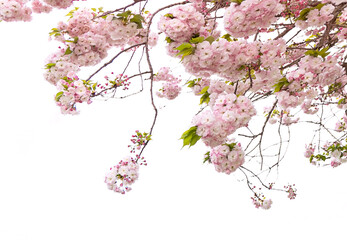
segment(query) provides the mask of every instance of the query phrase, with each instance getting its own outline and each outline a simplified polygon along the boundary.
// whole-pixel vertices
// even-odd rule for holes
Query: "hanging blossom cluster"
[[[194,33],[198,33],[205,23],[204,16],[199,12],[191,5],[184,5],[175,8],[169,13],[164,16],[162,16],[158,24],[159,30],[165,33],[171,40],[179,42],[183,42],[187,41],[191,38]]]
[[[32,11],[30,7],[26,6],[26,2],[29,2],[26,0],[0,0],[0,21],[6,21],[10,22],[15,21],[30,21],[31,19],[31,15]]]
[[[242,40],[231,42],[223,38],[221,38],[216,41],[210,42],[206,41],[196,44],[194,51],[191,55],[185,56],[182,62],[185,67],[186,71],[195,75],[200,76],[208,77],[213,74],[217,74],[222,77],[235,81],[242,79],[247,74],[249,69],[248,66],[257,69],[256,74],[256,78],[252,79],[254,89],[257,90],[261,87],[271,88],[281,75],[280,70],[277,68],[286,62],[284,53],[286,49],[285,41],[282,39],[269,41],[263,44],[260,42],[249,42]],[[248,88],[247,84],[239,83],[247,89]]]
[[[90,104],[91,102],[90,98],[91,92],[91,87],[87,85],[87,82],[80,80],[76,74],[70,71],[65,78],[59,80],[57,84],[57,88],[59,92],[57,94],[55,98],[57,105],[61,107],[62,114],[76,114],[77,112],[76,107],[76,103],[88,102],[86,103]]]
[[[233,133],[239,128],[246,126],[250,120],[256,113],[256,111],[253,105],[249,99],[243,96],[238,97],[233,93],[220,93],[216,99],[213,105],[210,104],[212,110],[206,110],[199,114],[194,117],[192,122],[195,127],[197,125],[196,134],[201,137],[203,141],[207,146],[214,147],[219,145],[225,142],[228,136]]]
[[[75,64],[70,61],[69,56],[65,55],[65,51],[64,49],[60,49],[60,50],[50,55],[46,60],[46,64],[45,66],[46,70],[44,74],[44,78],[49,82],[54,85],[56,85],[58,81],[64,77],[70,72],[77,72],[80,70],[79,66]]]
[[[182,88],[178,85],[181,81],[181,79],[175,77],[171,74],[170,73],[170,68],[166,67],[162,67],[159,71],[154,78],[154,81],[162,81],[163,83],[162,87],[157,94],[158,97],[165,98],[172,100],[176,98],[179,94]]]
[[[271,208],[273,201],[270,199],[265,199],[265,196],[264,199],[260,199],[256,197],[252,197],[251,200],[252,198],[253,204],[254,204],[256,208],[261,208],[267,210]]]
[[[142,27],[142,16],[133,14],[129,11],[116,17],[112,14],[108,14],[106,18],[96,17],[96,10],[82,9],[78,9],[70,12],[71,17],[67,23],[61,22],[58,24],[57,28],[53,28],[50,35],[65,45],[64,49],[55,54],[53,59],[49,60],[47,64],[51,66],[60,62],[68,62],[78,67],[85,66],[92,66],[97,64],[107,56],[107,51],[112,47],[125,47],[126,44],[130,44],[134,37],[138,34],[140,25]],[[61,74],[55,74],[55,68],[49,68],[45,76],[49,82],[54,83],[58,81]],[[153,41],[155,45],[155,35],[152,33]],[[145,42],[145,37],[143,37],[141,42]],[[57,58],[60,54],[61,58]]]
[[[118,164],[111,168],[110,167],[110,171],[106,174],[105,178],[105,182],[107,185],[108,189],[112,190],[119,193],[124,194],[132,189],[130,186],[131,185],[138,179],[139,173],[139,166],[136,161],[132,158],[128,156],[121,160]]]
[[[147,166],[147,162],[143,159],[145,158],[140,156],[144,147],[151,139],[151,134],[144,132],[142,133],[138,130],[136,130],[134,135],[132,135],[131,142],[133,144],[127,145],[130,149],[130,153],[135,154],[135,158],[128,156],[123,159],[115,166],[110,168],[110,171],[106,174],[104,182],[107,184],[108,189],[112,190],[119,193],[124,194],[132,189],[130,186],[138,179],[139,173],[139,167],[142,165]],[[136,151],[141,151],[137,154]]]
[[[214,165],[217,172],[222,172],[228,174],[229,174],[237,170],[237,168],[241,166],[244,162],[244,152],[241,147],[241,144],[234,141],[230,141],[230,142],[220,145],[211,149],[210,154],[210,159],[211,161]]]
[[[322,8],[309,11],[309,13],[301,20],[296,21],[296,26],[300,28],[301,29],[305,29],[309,27],[318,27],[322,26],[327,22],[331,20],[334,16],[332,14],[335,8],[332,4],[329,4],[322,6]]]
[[[131,45],[138,44],[144,44],[146,37],[147,31],[144,27],[145,21],[141,14],[133,14],[130,10],[119,14],[109,14],[102,17],[97,17],[97,14],[103,14],[102,9],[80,9],[76,8],[67,15],[71,17],[67,23],[61,21],[57,27],[52,29],[50,36],[64,44],[64,47],[59,47],[58,51],[50,56],[46,61],[46,67],[45,78],[51,83],[55,85],[71,71],[78,72],[82,66],[94,66],[107,56],[107,51],[113,47],[119,47],[124,48],[127,44]],[[155,46],[158,36],[154,33],[149,33],[149,39],[150,45]],[[180,89],[170,89],[167,92],[167,96],[172,98],[172,92],[175,90],[179,92]],[[120,82],[116,79],[113,83],[112,88],[118,87]],[[101,90],[106,93],[108,82],[105,87]],[[93,90],[101,84],[93,85]],[[169,85],[165,88],[172,88],[172,85]],[[79,100],[75,102],[84,102]],[[64,111],[65,114],[70,111]],[[69,109],[75,109],[75,105],[74,107]],[[73,110],[69,112],[75,113]]]
[[[269,27],[271,23],[275,22],[277,20],[275,16],[283,11],[284,9],[283,5],[277,0],[244,0],[241,4],[233,3],[226,9],[224,17],[224,24],[225,30],[229,33],[234,37],[245,37],[250,36],[256,33],[259,28],[265,28]]]
[[[71,6],[74,1],[80,1],[78,0],[43,0],[43,2],[39,0],[35,0],[31,1],[27,0],[0,0],[0,21],[5,21],[9,22],[18,21],[30,21],[32,18],[32,13],[48,13],[54,8],[65,9]]]
[[[320,166],[320,162],[325,162],[330,159],[330,166],[334,168],[339,166],[342,164],[347,162],[347,145],[341,141],[336,141],[334,142],[327,142],[323,147],[323,152],[324,153],[320,154],[321,153],[315,154],[316,147],[311,144],[305,146],[305,150],[304,155],[307,158],[309,158],[310,162],[315,165]]]
[[[319,111],[318,105],[321,100],[320,96],[324,95],[328,92],[330,97],[338,97],[341,92],[345,92],[344,86],[347,84],[347,77],[342,66],[338,64],[338,59],[343,53],[342,51],[334,56],[328,56],[325,58],[318,56],[304,56],[298,63],[298,68],[292,71],[288,71],[285,78],[282,78],[280,82],[275,85],[282,86],[280,91],[275,92],[280,109],[272,112],[269,122],[273,124],[277,122],[281,122],[285,125],[289,125],[298,122],[299,117],[295,118],[290,114],[295,108],[300,107],[304,114],[313,115]],[[338,106],[339,108],[346,109],[347,105],[343,100]]]

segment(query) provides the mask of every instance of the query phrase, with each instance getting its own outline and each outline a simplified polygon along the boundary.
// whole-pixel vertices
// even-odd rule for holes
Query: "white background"
[[[255,209],[250,199],[252,195],[240,175],[217,174],[212,166],[202,164],[203,154],[208,150],[200,143],[190,149],[181,149],[182,142],[178,140],[183,131],[189,128],[191,119],[196,112],[198,99],[186,95],[180,96],[175,102],[157,101],[161,107],[153,139],[144,154],[150,165],[140,168],[140,178],[133,186],[133,190],[123,196],[108,190],[104,182],[104,176],[110,166],[114,165],[123,157],[128,155],[129,138],[135,130],[148,131],[153,113],[148,96],[148,92],[127,100],[96,101],[90,105],[80,106],[81,114],[77,116],[63,116],[55,105],[53,98],[56,92],[54,87],[42,78],[44,60],[58,45],[48,41],[48,33],[67,11],[56,11],[49,15],[35,16],[31,23],[0,23],[0,52],[1,88],[0,101],[0,239],[7,240],[143,239],[281,239],[346,239],[346,199],[347,195],[345,165],[335,169],[313,167],[303,156],[304,144],[310,141],[309,133],[302,128],[294,129],[289,153],[279,170],[278,183],[282,184],[295,183],[298,189],[297,200],[289,200],[285,193],[271,192],[266,195],[274,200],[271,210]],[[110,1],[88,1],[89,6],[116,9]],[[155,69],[159,69],[163,60],[163,52],[153,50]],[[109,70],[117,72],[117,63]],[[94,69],[86,69],[84,74],[91,73]]]

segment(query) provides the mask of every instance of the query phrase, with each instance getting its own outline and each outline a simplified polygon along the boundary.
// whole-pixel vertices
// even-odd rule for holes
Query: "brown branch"
[[[147,0],[134,0],[134,2],[124,7],[114,10],[105,12],[102,14],[96,17],[97,18],[99,18],[105,16],[109,14],[111,14],[115,12],[121,11],[125,11],[128,8],[134,5],[135,5],[140,2],[145,1]]]
[[[87,80],[87,81],[89,80],[104,68],[110,64],[119,56],[123,53],[131,49],[145,44],[146,43],[139,43],[141,44],[137,44],[129,47],[121,51],[116,55],[108,62],[106,63],[95,72],[91,75],[89,77]]]

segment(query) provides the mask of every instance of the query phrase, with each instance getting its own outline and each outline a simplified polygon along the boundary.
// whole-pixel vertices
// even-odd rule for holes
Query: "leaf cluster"
[[[208,104],[210,100],[210,93],[208,92],[209,86],[207,86],[203,88],[199,94],[203,94],[202,95],[200,99],[200,105],[204,103]]]
[[[274,93],[281,91],[282,88],[289,85],[290,83],[286,77],[284,77],[280,79],[276,84],[272,86],[274,89]]]
[[[142,16],[141,14],[134,14],[130,10],[120,13],[118,13],[117,16],[119,18],[115,18],[122,20],[125,24],[131,22],[136,23],[138,29],[143,28],[143,27],[142,23],[146,21],[145,20]]]
[[[330,50],[329,49],[329,47],[326,47],[320,50],[309,50],[305,52],[305,55],[316,57],[321,56],[323,59],[331,53],[326,51]]]
[[[196,134],[197,126],[193,126],[188,130],[183,133],[180,139],[183,139],[183,144],[182,148],[187,145],[190,147],[196,144],[196,142],[202,137]]]

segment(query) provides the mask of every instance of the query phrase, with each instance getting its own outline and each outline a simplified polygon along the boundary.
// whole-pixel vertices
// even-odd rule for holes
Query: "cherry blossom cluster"
[[[285,10],[280,14],[284,17],[291,17],[289,16],[299,17],[301,10],[305,9],[306,8],[308,4],[308,0],[280,0],[280,3],[285,5]]]
[[[90,104],[91,102],[90,98],[91,92],[90,86],[86,86],[86,83],[78,78],[78,77],[75,73],[71,72],[66,77],[60,80],[57,84],[57,88],[59,92],[57,94],[55,98],[57,105],[61,107],[62,114],[74,114],[78,113],[76,109],[76,103],[88,102],[86,103]]]
[[[277,92],[276,95],[279,104],[283,109],[294,108],[301,104],[304,100],[304,96],[300,96],[299,94],[295,93],[291,94],[287,91],[279,91],[281,92]]]
[[[199,33],[200,28],[205,24],[204,15],[199,12],[191,5],[182,5],[184,6],[179,6],[171,10],[171,12],[162,17],[158,23],[158,29],[166,34],[171,40],[179,42],[183,42],[188,41],[195,34]]]
[[[188,1],[192,3],[194,8],[198,10],[200,12],[206,13],[207,9],[206,8],[206,3],[202,0],[190,0]]]
[[[130,88],[128,88],[130,84],[129,79],[130,78],[126,75],[121,74],[117,74],[116,76],[111,78],[107,76],[105,76],[105,79],[109,82],[105,83],[105,86],[101,86],[101,84],[96,85],[102,89],[106,90],[107,86],[109,88],[114,88],[123,87],[123,90],[127,90]],[[115,72],[111,72],[112,76],[114,73]]]
[[[272,23],[276,21],[276,15],[282,12],[284,9],[283,5],[277,0],[244,0],[241,4],[233,3],[226,9],[224,17],[224,24],[225,30],[229,33],[234,37],[247,37],[252,35],[256,33],[259,28],[267,28]]]
[[[217,172],[222,172],[228,174],[232,173],[244,163],[244,152],[242,148],[240,143],[236,143],[235,141],[232,141],[215,147],[211,149],[210,153],[210,157],[211,161],[214,165]]]
[[[259,196],[255,194],[255,196],[253,197],[251,197],[253,203],[256,208],[261,208],[267,210],[271,208],[273,201],[270,199],[266,199],[263,195]]]
[[[138,34],[139,30],[137,28],[137,24],[133,22],[131,22],[125,25],[123,21],[119,19],[113,19],[108,26],[108,31],[112,40],[113,45],[117,45],[122,46],[126,44],[130,38],[131,38]]]
[[[283,110],[279,110],[276,108],[274,108],[270,115],[268,122],[268,123],[273,124],[274,124],[278,122],[284,125],[288,126],[292,124],[294,124],[298,122],[300,118],[293,115],[291,113],[289,109]],[[264,110],[264,116],[267,117],[268,117],[269,112],[272,107],[265,107]]]
[[[347,37],[347,28],[339,28],[339,32],[337,34],[338,39],[342,42],[346,41]],[[347,19],[347,8],[346,8],[341,12],[343,13],[339,16],[338,21],[341,23],[346,23]]]
[[[146,143],[147,142],[151,140],[151,135],[145,132],[143,133],[139,132],[139,130],[136,130],[134,135],[132,135],[131,141],[133,145],[128,145],[129,148],[131,148],[131,153],[135,153],[135,150],[140,150]]]
[[[310,145],[305,145],[305,150],[304,154],[305,158],[309,158],[314,154],[315,148],[312,144],[308,144]]]
[[[321,2],[326,3],[330,2],[336,5],[338,5],[342,3],[347,2],[346,0],[324,0]]]
[[[70,7],[74,1],[80,1],[78,0],[43,0],[43,2],[39,0],[35,0],[31,1],[27,0],[0,0],[0,21],[5,21],[9,22],[16,21],[31,21],[32,17],[32,13],[49,13],[53,8],[64,9]],[[30,6],[29,1],[31,4]]]
[[[216,99],[213,105],[210,104],[211,110],[206,110],[199,114],[194,117],[192,122],[194,126],[197,126],[196,134],[200,136],[205,144],[208,146],[213,147],[217,146],[225,142],[228,135],[232,134],[234,132],[239,128],[246,126],[250,120],[252,116],[256,115],[256,111],[251,101],[247,97],[243,96],[238,97],[233,93],[220,93]]]
[[[304,20],[297,20],[295,25],[301,29],[305,29],[309,27],[318,27],[322,26],[327,22],[331,20],[334,16],[332,14],[335,8],[332,4],[328,4],[323,6],[323,7],[319,9],[317,8],[310,11],[309,11]]]
[[[337,121],[335,125],[335,129],[334,130],[338,132],[342,132],[346,130],[347,118],[347,117],[345,114],[342,119],[342,121]]]
[[[62,61],[67,61],[77,66],[92,66],[97,64],[107,56],[107,52],[112,46],[123,47],[134,39],[139,32],[139,28],[142,27],[142,19],[141,15],[133,14],[129,11],[117,15],[118,17],[110,13],[106,18],[96,18],[97,12],[98,13],[96,9],[80,9],[76,8],[69,13],[70,17],[71,17],[67,23],[61,22],[58,24],[57,28],[53,28],[50,35],[65,45],[64,49],[65,51],[62,55]],[[46,74],[49,81],[54,83],[58,81],[59,78],[54,80],[52,74]],[[152,44],[155,44],[157,37],[154,33],[150,33]],[[144,41],[146,37],[142,37],[142,41]],[[100,14],[103,9],[99,9]],[[58,58],[54,61],[60,61]]]
[[[111,168],[110,167],[110,171],[106,174],[104,183],[105,182],[107,185],[108,189],[112,190],[119,193],[124,194],[132,189],[130,186],[131,185],[138,179],[139,173],[139,166],[137,162],[132,158],[128,156],[121,160],[118,164]]]
[[[315,165],[320,165],[319,163],[320,161],[324,161],[324,162],[329,159],[330,159],[330,164],[332,167],[336,167],[342,164],[347,162],[347,145],[344,145],[341,141],[337,141],[332,143],[328,142],[322,147],[323,153],[321,154],[319,153],[315,155],[314,153],[315,149],[312,145],[306,146],[306,150],[304,156],[307,158],[309,158],[311,163]]]
[[[171,74],[170,73],[170,68],[166,67],[162,67],[159,71],[154,78],[154,81],[162,81],[163,83],[162,87],[156,95],[162,98],[164,97],[170,100],[172,100],[176,98],[179,94],[182,88],[178,85],[181,81],[181,79],[175,77]]]
[[[313,115],[319,110],[315,104],[315,100],[320,96],[318,95],[328,92],[331,97],[339,97],[339,92],[344,91],[343,86],[347,85],[347,79],[344,73],[344,69],[337,62],[337,56],[328,56],[324,58],[317,56],[316,57],[308,55],[302,58],[298,64],[298,68],[292,71],[288,72],[283,80],[282,85],[283,86],[280,91],[275,93],[280,107],[289,112],[290,108],[294,108],[300,105],[304,113]],[[343,108],[346,105],[342,103],[339,107]]]
[[[29,1],[27,0],[0,0],[0,21],[5,21],[9,22],[16,21],[30,21],[32,12],[31,8],[25,4]]]
[[[48,5],[43,4],[43,3],[38,0],[34,0],[32,3],[32,8],[33,12],[38,13],[49,13],[52,9],[52,7]]]
[[[78,0],[42,0],[46,3],[54,7],[62,9],[65,9],[69,7],[73,4],[73,1],[80,1]]]
[[[263,44],[260,42],[249,42],[242,40],[230,42],[223,38],[221,38],[217,41],[213,41],[212,44],[207,40],[197,44],[194,48],[194,53],[183,58],[182,62],[188,72],[198,76],[207,77],[211,76],[213,74],[217,74],[222,77],[235,82],[243,78],[249,74],[250,68],[256,68],[257,70],[254,77],[251,79],[253,83],[252,89],[256,91],[261,88],[269,89],[282,77],[278,67],[286,62],[285,55],[286,46],[284,39],[272,40]],[[245,80],[239,83],[238,88],[246,90],[249,88],[249,84],[244,84]]]
[[[297,194],[296,191],[298,190],[295,188],[295,184],[291,185],[289,184],[288,186],[284,186],[284,189],[285,187],[287,194],[288,192],[288,198],[292,200],[296,198]]]
[[[66,44],[66,55],[69,55],[70,62],[80,66],[88,66],[95,65],[107,56],[107,51],[110,47],[110,44],[107,40],[106,31],[100,24],[104,26],[105,20],[103,19],[96,22],[92,20],[96,12],[86,9],[79,9],[71,12],[72,16],[67,24],[60,22],[57,28],[52,29],[51,35],[52,35],[58,40]]]
[[[79,67],[70,61],[69,57],[64,54],[66,50],[62,49],[61,49],[56,52],[50,55],[46,60],[46,71],[44,74],[44,76],[46,80],[54,85],[56,85],[59,80],[64,77],[70,72],[77,72],[81,69]]]
[[[199,78],[197,79],[191,80],[187,82],[187,86],[191,88],[192,88],[194,94],[197,95],[201,95],[201,91],[206,87],[210,87],[210,81],[212,81],[208,78]]]

